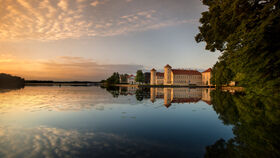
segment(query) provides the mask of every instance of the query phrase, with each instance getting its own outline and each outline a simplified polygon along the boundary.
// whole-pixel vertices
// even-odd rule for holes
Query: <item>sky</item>
[[[0,73],[7,73],[20,76],[26,79],[51,80],[77,80],[98,81],[106,78],[114,72],[134,74],[139,68],[145,72],[153,68],[161,71],[166,64],[170,65],[174,68],[179,68],[203,70],[213,66],[216,62],[220,53],[205,50],[205,43],[196,43],[194,37],[198,32],[199,20],[201,13],[207,9],[199,0],[0,0]]]

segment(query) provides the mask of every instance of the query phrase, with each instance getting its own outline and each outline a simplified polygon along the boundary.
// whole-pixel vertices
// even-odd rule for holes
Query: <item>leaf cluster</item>
[[[142,70],[137,70],[135,80],[136,82],[143,83],[144,81],[144,75]]]
[[[199,27],[200,33],[195,36],[196,42],[206,42],[206,49],[214,52],[217,50],[222,52],[219,62],[223,61],[227,64],[227,68],[231,70],[235,76],[233,77],[244,86],[253,89],[259,89],[259,93],[266,89],[270,89],[279,88],[280,82],[280,28],[280,0],[203,0],[203,4],[207,5],[209,9],[208,11],[202,13],[202,17],[200,21],[202,25]],[[223,73],[223,69],[221,69],[215,73]],[[219,82],[224,83],[224,80]]]

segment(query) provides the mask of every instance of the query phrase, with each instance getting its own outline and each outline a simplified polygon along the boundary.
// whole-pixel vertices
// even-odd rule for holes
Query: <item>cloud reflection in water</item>
[[[170,156],[175,153],[182,152],[183,149],[166,145],[151,141],[136,139],[130,139],[126,137],[110,133],[101,133],[85,132],[74,130],[70,130],[41,126],[33,128],[7,127],[0,127],[0,157],[63,157],[134,157],[154,157],[162,155]]]

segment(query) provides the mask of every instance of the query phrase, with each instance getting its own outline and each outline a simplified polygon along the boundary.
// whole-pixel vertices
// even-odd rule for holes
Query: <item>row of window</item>
[[[186,78],[197,79],[201,79],[201,76],[199,75],[175,75],[174,78]]]

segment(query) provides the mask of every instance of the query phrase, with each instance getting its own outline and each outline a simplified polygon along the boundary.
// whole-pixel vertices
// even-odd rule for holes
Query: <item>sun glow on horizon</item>
[[[122,72],[126,71],[132,73],[137,69],[143,69],[142,65],[130,65],[126,64],[114,65],[104,65],[96,63],[93,59],[87,59],[80,57],[64,56],[58,57],[54,59],[48,60],[36,60],[20,59],[15,57],[9,56],[9,58],[2,56],[0,56],[0,72],[21,76],[27,79],[50,80],[66,80],[64,81],[73,80],[79,80],[98,81],[104,79],[104,76],[110,76],[111,71]]]

